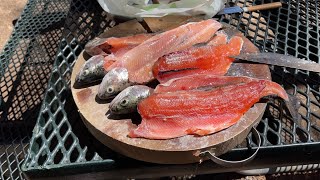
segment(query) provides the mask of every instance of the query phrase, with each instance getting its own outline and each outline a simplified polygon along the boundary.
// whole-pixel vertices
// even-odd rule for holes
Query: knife
[[[309,61],[297,58],[293,56],[283,55],[284,54],[271,53],[265,52],[267,53],[250,53],[242,54],[235,56],[229,56],[237,59],[244,60],[259,63],[273,65],[286,67],[293,68],[310,71],[316,72],[320,72],[320,64],[317,63],[312,61]]]
[[[238,6],[228,7],[221,10],[218,14],[219,15],[225,14],[229,14],[245,12],[255,11],[260,10],[264,10],[277,8],[282,7],[282,3],[280,2],[273,2],[275,3],[270,3],[259,5],[246,7],[242,7],[242,8]]]

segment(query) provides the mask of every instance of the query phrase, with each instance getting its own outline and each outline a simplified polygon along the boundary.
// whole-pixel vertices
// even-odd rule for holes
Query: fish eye
[[[113,86],[112,88],[111,86],[107,88],[107,93],[111,94],[112,93],[114,92]]]
[[[129,101],[125,99],[123,99],[120,103],[121,106],[126,106],[127,105]]]
[[[84,70],[83,73],[84,77],[85,76],[89,74],[89,70]]]

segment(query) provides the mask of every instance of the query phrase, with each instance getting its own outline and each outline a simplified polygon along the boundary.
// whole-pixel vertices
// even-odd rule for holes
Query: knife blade
[[[316,72],[320,72],[320,64],[317,63],[312,61],[309,61],[297,58],[293,56],[286,55],[274,53],[270,53],[266,52],[267,53],[260,53],[242,54],[235,56],[230,56],[230,57],[243,60],[259,63],[273,65],[292,68]]]
[[[280,2],[276,2],[274,3],[270,3],[259,5],[247,7],[244,7],[242,8],[239,6],[228,7],[223,9],[219,12],[218,11],[218,15],[227,14],[239,13],[243,12],[247,12],[260,10],[264,10],[278,8],[282,6],[282,3]]]

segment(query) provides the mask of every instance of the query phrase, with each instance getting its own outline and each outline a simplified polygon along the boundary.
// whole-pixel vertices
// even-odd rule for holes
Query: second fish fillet
[[[157,86],[154,91],[155,93],[168,92],[180,91],[189,90],[195,90],[193,89],[203,90],[215,88],[223,86],[245,83],[253,81],[258,81],[258,79],[242,76],[239,77],[235,76],[219,76],[212,74],[196,74],[192,75],[186,76],[179,78],[171,79],[165,83],[157,85]]]
[[[277,84],[267,80],[256,80],[246,83],[226,86],[208,91],[191,90],[187,91],[181,91],[165,93],[156,93],[141,101],[141,102],[138,106],[138,111],[142,117],[142,121],[138,128],[128,133],[131,138],[140,137],[150,139],[167,139],[179,137],[190,134],[191,135],[197,135],[201,136],[211,134],[227,128],[235,124],[242,116],[246,112],[261,98],[268,95],[278,95],[288,101],[288,96],[282,87]]]
[[[158,60],[154,65],[153,69],[153,73],[157,80],[162,83],[174,78],[180,77],[193,74],[205,73],[210,72],[210,74],[220,75],[224,75],[228,70],[234,59],[228,56],[239,54],[243,45],[243,41],[241,37],[236,36],[231,38],[228,44],[223,44],[216,46],[211,46],[207,45],[198,47],[194,47],[181,51],[171,53],[160,58]]]
[[[152,67],[159,57],[169,53],[182,50],[191,47],[192,45],[209,41],[216,31],[221,28],[221,24],[214,20],[210,19],[199,22],[194,22],[183,25],[171,30],[156,35],[134,48],[129,51],[119,58],[114,64],[107,68],[107,71],[115,67],[123,67],[127,69],[129,73],[130,81],[137,83],[144,83],[148,82],[153,79]]]

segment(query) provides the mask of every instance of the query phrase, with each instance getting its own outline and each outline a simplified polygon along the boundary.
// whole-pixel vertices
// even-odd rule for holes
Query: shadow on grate
[[[74,63],[86,43],[91,39],[97,36],[109,27],[117,24],[100,7],[96,1],[84,0],[73,0],[63,29],[63,38],[60,44],[47,90],[30,145],[30,149],[22,168],[29,173],[38,173],[42,170],[56,170],[62,173],[72,172],[68,170],[77,168],[78,172],[91,171],[96,168],[105,169],[111,165],[131,167],[134,162],[135,166],[148,164],[129,159],[114,153],[105,147],[92,136],[85,127],[78,114],[69,89],[71,71]],[[273,10],[221,16],[220,21],[228,23],[236,27],[242,32],[263,51],[282,53],[319,62],[319,51],[314,48],[319,48],[319,30],[317,24],[319,5],[315,2],[294,0],[284,2],[283,8]],[[272,77],[274,81],[284,86],[288,93],[297,97],[302,102],[299,111],[301,118],[297,121],[293,120],[286,110],[283,102],[277,99],[269,101],[266,112],[257,127],[262,137],[262,145],[265,149],[287,145],[297,145],[307,143],[318,143],[320,138],[320,100],[319,85],[320,79],[319,74],[288,68],[271,67]],[[255,147],[257,143],[250,133],[245,142],[241,143],[235,150],[247,153],[248,148]],[[237,0],[235,4],[247,6],[271,2],[267,0]],[[126,165],[120,163],[126,161]]]
[[[0,55],[0,145],[0,179],[22,179],[24,178],[20,169],[21,164],[27,150],[31,136],[31,132],[35,124],[35,120],[38,114],[47,86],[54,60],[57,52],[58,44],[62,35],[64,22],[69,5],[67,1],[46,1],[30,0],[27,4],[20,18],[17,22],[10,39],[4,48]]]
[[[105,12],[98,6],[97,2],[88,1],[72,1],[68,17],[65,22],[63,36],[59,48],[59,52],[56,57],[55,66],[52,70],[51,77],[43,105],[39,116],[37,126],[36,124],[30,149],[32,152],[27,156],[25,166],[28,168],[37,168],[40,166],[45,167],[60,164],[65,164],[80,163],[92,161],[100,161],[117,156],[107,148],[97,141],[92,141],[93,137],[88,131],[81,120],[73,99],[69,88],[70,84],[71,69],[77,57],[81,52],[85,44],[91,39],[95,37],[105,29],[115,24]]]

